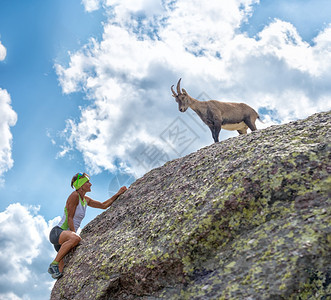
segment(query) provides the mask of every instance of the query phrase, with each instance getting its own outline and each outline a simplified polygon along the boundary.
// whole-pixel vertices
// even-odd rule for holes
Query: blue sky
[[[47,0],[0,0],[0,245],[2,256],[0,260],[0,299],[46,299],[53,283],[47,273],[47,266],[55,254],[47,240],[48,231],[58,220],[71,189],[70,181],[75,172],[86,171],[92,175],[92,198],[103,201],[123,183],[129,183],[154,167],[162,165],[165,161],[185,155],[212,143],[211,133],[192,112],[180,113],[171,95],[170,86],[182,78],[182,86],[194,97],[204,100],[210,98],[228,101],[244,101],[261,113],[265,123],[256,124],[261,129],[275,124],[288,122],[331,108],[331,50],[331,2],[326,0],[260,0],[197,1],[194,5],[188,0],[168,1],[142,0],[138,1],[66,0],[51,1]],[[102,211],[89,209],[83,226]],[[223,130],[220,136],[224,140],[237,134]]]

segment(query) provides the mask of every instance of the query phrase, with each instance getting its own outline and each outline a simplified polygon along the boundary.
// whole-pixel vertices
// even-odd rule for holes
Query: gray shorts
[[[58,252],[61,246],[59,242],[59,239],[60,235],[63,231],[64,230],[60,227],[58,226],[54,226],[49,235],[49,239],[52,244],[53,244],[56,251]]]

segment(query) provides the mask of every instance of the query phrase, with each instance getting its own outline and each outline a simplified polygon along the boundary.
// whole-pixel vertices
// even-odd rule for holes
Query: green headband
[[[77,179],[73,184],[73,185],[77,191],[80,187],[82,187],[88,180],[89,182],[89,178],[88,178],[84,176],[80,178],[79,179],[79,174]]]

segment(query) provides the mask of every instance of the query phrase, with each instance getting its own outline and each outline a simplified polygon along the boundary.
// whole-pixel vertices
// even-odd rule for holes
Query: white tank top
[[[79,202],[76,208],[75,215],[74,213],[73,221],[75,230],[77,233],[78,228],[79,228],[82,221],[85,216],[87,205],[85,198],[84,197],[83,202],[81,198],[79,194]],[[58,225],[60,227],[64,230],[69,230],[68,219],[68,214],[66,206],[64,209],[64,214],[61,220]]]

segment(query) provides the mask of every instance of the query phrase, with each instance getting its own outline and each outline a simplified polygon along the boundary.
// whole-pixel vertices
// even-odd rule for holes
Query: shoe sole
[[[52,277],[54,279],[58,279],[62,277],[64,275],[61,273],[58,274],[60,275],[57,275],[54,273],[49,269],[48,268],[48,272]]]
[[[53,279],[58,279],[62,277],[64,275],[62,274],[61,274],[57,276],[54,274],[51,275]]]

